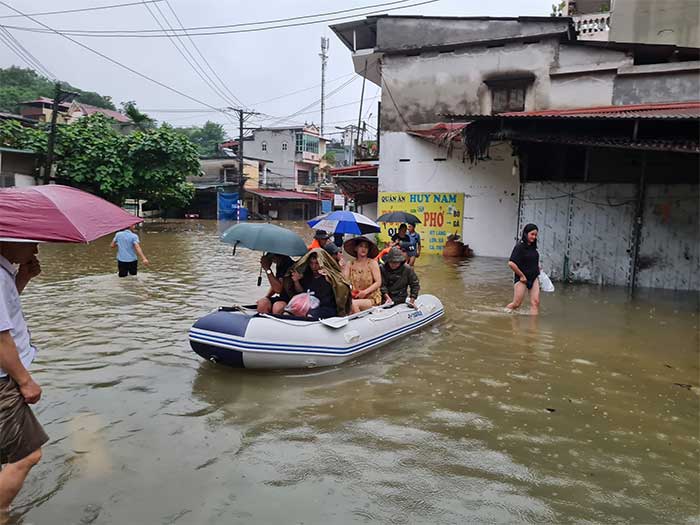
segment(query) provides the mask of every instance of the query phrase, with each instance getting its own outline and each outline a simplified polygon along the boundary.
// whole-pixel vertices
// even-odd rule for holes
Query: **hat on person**
[[[384,257],[384,262],[387,263],[397,262],[402,263],[406,262],[406,255],[399,247],[393,246],[390,250]]]
[[[325,247],[324,248],[331,256],[335,256],[339,251],[340,250],[338,246],[333,243],[326,243]]]
[[[326,240],[330,238],[330,235],[324,230],[317,230],[314,236],[314,239],[321,240]]]
[[[353,257],[357,257],[357,248],[360,243],[364,242],[368,243],[369,247],[368,258],[374,259],[378,256],[379,250],[375,243],[374,243],[368,238],[364,236],[360,236],[347,240],[343,245],[345,251]]]

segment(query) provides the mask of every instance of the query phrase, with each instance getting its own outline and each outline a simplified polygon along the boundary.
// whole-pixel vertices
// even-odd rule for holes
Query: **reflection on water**
[[[256,285],[258,254],[240,249],[234,258],[229,247],[218,243],[216,222],[171,222],[148,226],[141,239],[152,266],[134,278],[118,279],[108,238],[88,246],[45,246],[40,249],[44,272],[28,289],[22,301],[41,354],[33,369],[46,394],[37,411],[52,440],[19,498],[13,519],[19,523],[365,523],[586,522],[695,523],[698,516],[698,410],[698,306],[697,296],[649,291],[631,299],[624,290],[559,285],[556,294],[544,295],[540,317],[503,313],[513,288],[503,260],[478,258],[448,263],[437,257],[421,257],[418,264],[423,290],[441,297],[447,308],[446,319],[424,331],[337,368],[310,371],[264,372],[228,369],[204,362],[189,350],[186,331],[195,319],[221,304],[246,303],[263,292]]]

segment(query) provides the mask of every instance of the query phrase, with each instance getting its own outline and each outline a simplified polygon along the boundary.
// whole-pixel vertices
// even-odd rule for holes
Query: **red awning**
[[[351,166],[336,168],[332,168],[330,172],[332,176],[343,175],[358,174],[364,173],[370,175],[376,175],[377,173],[378,165],[374,164],[359,164]]]
[[[259,189],[245,189],[246,193],[251,193],[259,196],[264,199],[277,200],[303,200],[318,201],[322,200],[317,194],[304,193],[295,191],[287,190]]]
[[[521,112],[510,112],[494,115],[494,117],[532,117],[555,118],[598,118],[621,119],[653,118],[684,119],[700,117],[700,101],[694,102],[681,102],[625,105],[564,109]]]

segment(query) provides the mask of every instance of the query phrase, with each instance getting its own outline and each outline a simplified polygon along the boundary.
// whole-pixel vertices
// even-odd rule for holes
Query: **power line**
[[[273,25],[266,27],[232,30],[210,31],[201,31],[199,30],[220,27],[228,27],[258,25],[269,23],[274,23],[278,21],[266,21],[243,24],[234,24],[226,26],[205,26],[198,28],[184,28],[184,32],[177,31],[179,34],[191,36],[203,36],[257,32],[277,29],[310,25],[354,18],[358,16],[365,16],[379,14],[383,14],[387,12],[421,6],[437,2],[441,0],[426,0],[416,3],[385,9],[341,16],[286,24]],[[59,32],[64,35],[88,37],[119,38],[163,38],[168,36],[166,33],[150,34],[154,31],[158,33],[158,30],[115,30],[107,31],[64,29],[60,29]],[[38,33],[48,33],[53,32],[24,26],[3,26],[13,29]],[[410,0],[397,0],[397,1],[355,8],[353,10],[365,9],[405,2]],[[278,20],[286,21],[304,18],[317,18],[331,13],[309,15]],[[351,10],[345,10],[337,12],[347,12]],[[199,31],[193,33],[189,31]]]
[[[312,86],[295,91],[282,95],[269,99],[254,103],[253,105],[256,106],[291,96],[314,89],[318,88],[321,84],[319,83]],[[352,71],[351,73],[326,81],[326,84],[329,84],[356,74]]]
[[[211,83],[210,77],[205,78],[206,73],[196,61],[193,56],[181,40],[179,36],[172,37],[168,35],[170,41],[178,52],[190,67],[205,84],[227,104],[231,104],[231,102],[219,88]],[[153,19],[157,22],[158,26],[165,30],[164,26],[148,4],[144,3],[144,7],[146,8]],[[160,7],[156,5],[157,10],[163,18],[166,24],[172,31],[172,27],[160,8]],[[199,70],[195,65],[199,66]],[[180,47],[181,45],[185,52]]]
[[[0,4],[9,9],[24,16],[39,25],[85,49],[118,66],[140,77],[188,99],[211,109],[225,113],[224,111],[174,88],[169,86],[138,71],[90,47],[85,44],[70,37],[34,18],[30,15],[26,15],[20,11],[9,5],[5,1],[0,0]]]
[[[51,79],[56,79],[55,75],[45,66],[14,37],[9,30],[0,27],[0,33],[4,36],[3,40],[10,49],[14,52],[33,69],[37,69],[37,70]]]
[[[143,3],[156,3],[164,1],[162,0],[146,0],[144,1],[132,2],[120,4],[113,4],[109,5],[84,8],[79,8],[67,10],[54,11],[34,13],[30,13],[26,16],[46,16],[50,15],[71,13],[92,11],[110,9],[132,6],[139,5]],[[4,15],[0,16],[0,19],[9,18],[16,18],[25,16],[26,15],[13,14],[15,15]]]
[[[215,69],[211,65],[204,54],[201,51],[193,39],[187,34],[188,39],[201,58],[219,82],[224,89],[231,97],[234,100],[241,106],[245,106],[245,104],[231,91],[227,85],[221,78]],[[172,6],[169,0],[165,0],[166,4],[174,16],[180,26],[184,31],[184,26],[181,20]]]

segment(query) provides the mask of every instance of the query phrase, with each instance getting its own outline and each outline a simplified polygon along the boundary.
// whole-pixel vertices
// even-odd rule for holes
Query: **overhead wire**
[[[278,100],[317,88],[321,86],[321,82],[312,86],[305,88],[272,98],[260,101],[253,104],[255,106]],[[352,71],[351,73],[326,81],[326,85],[342,79],[355,75]]]
[[[188,39],[200,57],[219,82],[223,88],[230,96],[234,101],[242,107],[246,105],[233,93],[225,82],[221,78],[215,69],[211,65],[207,58],[201,51],[191,36],[187,35]],[[166,4],[178,23],[183,30],[184,26],[179,16],[172,6],[169,0],[165,0]]]
[[[169,40],[185,61],[200,79],[217,95],[227,104],[232,104],[231,100],[216,86],[212,84],[211,79],[197,62],[192,54],[180,39],[180,36],[169,36]],[[162,29],[166,29],[148,4],[144,3],[144,6],[151,16]],[[155,6],[168,27],[172,30],[172,27],[158,5]]]
[[[262,25],[268,23],[274,23],[278,21],[265,21],[242,24],[233,24],[226,26],[205,26],[197,28],[182,28],[185,30],[177,32],[182,35],[199,36],[246,33],[266,31],[277,29],[319,24],[363,16],[382,14],[387,12],[412,8],[434,3],[441,0],[424,0],[416,3],[383,9],[347,15],[293,23],[272,25],[264,27],[215,31],[200,31],[208,28]],[[118,38],[164,38],[168,36],[164,31],[159,34],[151,34],[153,30],[88,30],[62,29],[56,30],[65,35],[87,37]],[[50,31],[23,26],[6,26],[8,28],[38,33],[50,33]],[[368,9],[398,3],[402,3],[409,0],[398,1],[355,8],[352,10]],[[316,18],[330,13],[310,15],[302,17],[294,17],[280,20],[291,20],[303,18]],[[347,12],[351,10],[338,11]]]
[[[46,76],[51,79],[56,79],[55,75],[38,59],[28,50],[12,35],[10,31],[4,28],[0,27],[0,36],[5,44],[22,60],[33,69],[37,70]]]
[[[83,8],[79,8],[64,10],[53,11],[33,13],[28,13],[28,16],[44,16],[60,14],[64,14],[112,9],[139,5],[143,3],[157,3],[165,0],[145,0],[145,2],[141,1],[137,1],[119,4],[114,4],[102,6],[98,6]],[[19,18],[26,15],[12,14],[14,15],[0,15],[0,19],[13,18]]]
[[[0,4],[13,11],[24,16],[35,23],[68,40],[88,51],[140,77],[165,89],[206,107],[213,109],[222,113],[226,113],[225,111],[209,104],[170,86],[132,68],[90,47],[85,44],[66,35],[31,16],[25,14],[8,4],[4,0],[0,0]]]

